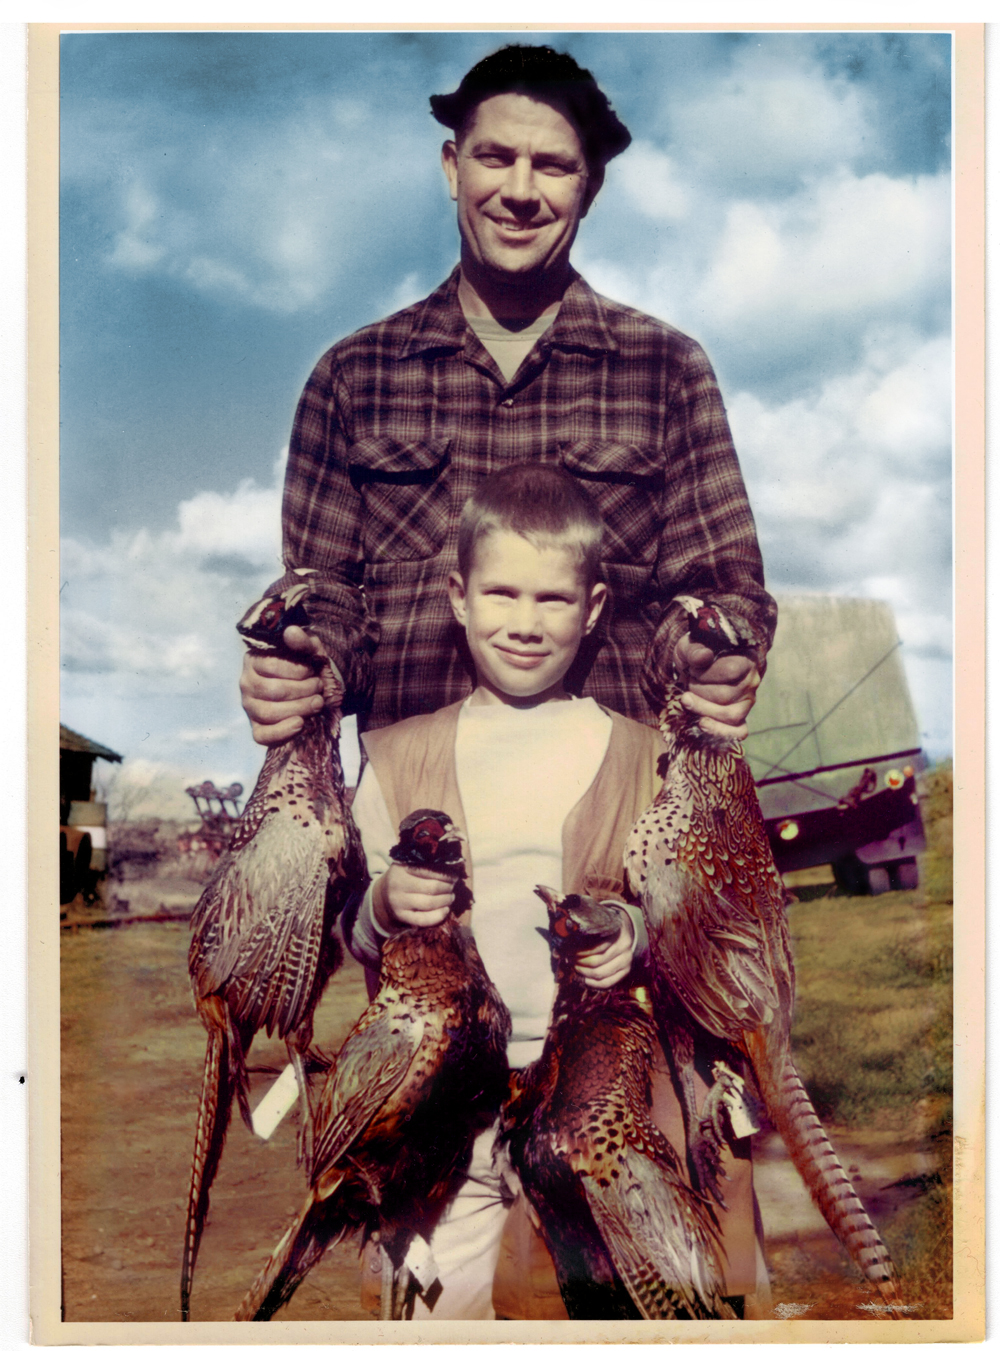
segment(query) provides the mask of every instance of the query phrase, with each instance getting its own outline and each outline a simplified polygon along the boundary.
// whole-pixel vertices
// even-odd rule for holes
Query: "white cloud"
[[[101,546],[70,538],[62,541],[63,608],[62,613],[63,718],[127,755],[120,782],[129,801],[140,796],[144,814],[183,819],[193,815],[183,786],[209,778],[221,785],[240,780],[250,792],[264,752],[254,743],[239,703],[238,678],[243,649],[234,626],[239,617],[280,573],[280,498],[286,451],[276,460],[274,482],[267,488],[246,480],[230,493],[202,492],[178,504],[176,529],[117,531]],[[351,717],[342,728],[341,753],[348,784],[355,781],[360,764],[356,721]]]
[[[233,625],[242,612],[280,572],[280,489],[285,453],[276,460],[274,484],[266,488],[246,479],[231,493],[202,492],[178,505],[176,529],[163,531],[115,531],[104,545],[66,538],[62,543],[63,604],[62,657],[66,670],[115,673],[147,690],[181,689],[219,674],[238,648]]]
[[[906,473],[922,467],[928,457],[939,457],[951,443],[951,394],[952,372],[951,345],[947,338],[939,338],[922,345],[906,363],[889,372],[864,398],[858,411],[858,426],[860,434],[889,453],[901,472]]]
[[[897,332],[882,341],[872,336],[861,366],[847,375],[828,379],[806,397],[770,405],[744,390],[729,401],[729,414],[755,514],[769,580],[779,590],[798,588],[883,599],[892,603],[908,660],[948,662],[951,648],[950,499],[950,344],[940,339],[924,342]],[[932,728],[936,753],[947,747],[948,703],[932,709],[920,706],[920,697],[942,686],[922,665],[918,703],[924,723]]]
[[[154,194],[144,184],[132,183],[123,196],[123,212],[126,222],[125,227],[116,236],[110,261],[115,265],[130,270],[142,271],[150,269],[160,262],[165,253],[165,247],[150,242],[150,236],[156,227],[155,222],[162,209]]]
[[[846,316],[853,325],[871,315],[886,317],[887,308],[912,307],[914,299],[947,283],[949,273],[950,187],[944,175],[895,180],[878,173],[859,178],[842,171],[780,203],[740,200],[733,202],[726,213],[725,226],[696,297],[696,306],[712,314],[717,325],[817,326],[832,316]]]
[[[178,553],[201,557],[216,555],[234,555],[258,566],[279,568],[281,552],[280,521],[280,488],[276,482],[272,487],[261,488],[251,479],[246,479],[230,494],[205,491],[181,503],[178,509],[179,530],[170,540],[171,547]],[[283,456],[276,465],[276,480],[283,471],[284,460]]]
[[[772,521],[832,526],[849,519],[866,521],[873,511],[877,488],[890,482],[895,490],[900,479],[913,479],[918,487],[947,485],[950,458],[951,352],[947,339],[918,343],[903,362],[887,370],[881,369],[880,350],[871,346],[862,365],[850,374],[826,380],[811,395],[771,407],[746,390],[729,399],[728,410],[745,471],[755,479],[755,506]]]
[[[892,335],[900,331],[928,336],[948,331],[950,315],[950,180],[948,175],[893,178],[879,172],[858,177],[843,168],[815,175],[779,198],[761,193],[726,197],[716,182],[681,163],[688,214],[679,222],[660,209],[654,174],[647,193],[642,173],[630,179],[623,170],[608,185],[606,201],[599,198],[576,247],[577,266],[600,293],[658,316],[702,342],[729,387],[751,389],[764,400],[812,388],[835,372],[854,369],[875,336],[886,360],[892,360]]]
[[[89,187],[103,181],[112,227],[108,264],[132,272],[160,272],[185,281],[199,291],[280,313],[292,313],[311,305],[397,237],[401,212],[411,221],[439,203],[432,187],[441,175],[434,156],[409,117],[399,117],[357,101],[312,100],[271,121],[237,124],[202,137],[180,116],[173,134],[179,146],[195,138],[197,154],[166,152],[161,145],[143,144],[134,126],[105,129],[105,158],[81,150],[68,174],[89,173]],[[75,133],[95,140],[99,115],[96,111],[87,133],[85,117]],[[115,172],[113,144],[128,167],[127,173]],[[372,172],[372,154],[379,155],[380,172]],[[392,157],[382,155],[385,144],[393,145]],[[370,129],[379,126],[377,150]]]
[[[634,141],[617,169],[615,180],[616,186],[624,191],[642,213],[655,219],[678,220],[687,215],[690,205],[690,193],[681,178],[674,160],[648,141]]]
[[[209,675],[215,667],[215,661],[205,634],[187,633],[164,637],[133,624],[112,623],[88,613],[69,609],[63,619],[61,651],[63,666],[69,670],[124,671],[146,680],[191,682]]]
[[[183,728],[177,731],[176,736],[178,741],[183,743],[203,745],[227,739],[237,731],[245,730],[245,720],[240,719],[213,725],[194,728]]]
[[[727,77],[708,85],[701,97],[677,102],[671,113],[674,144],[706,173],[746,183],[765,182],[813,171],[818,163],[847,163],[862,147],[865,137],[872,135],[858,91],[845,80],[827,78],[807,60],[800,66],[789,60],[787,51],[773,61],[757,50],[743,54]]]

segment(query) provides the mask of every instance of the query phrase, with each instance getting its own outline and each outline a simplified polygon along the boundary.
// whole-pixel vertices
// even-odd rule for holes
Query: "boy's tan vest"
[[[636,817],[652,802],[660,786],[656,767],[665,747],[659,732],[606,709],[612,720],[612,733],[605,758],[592,784],[567,817],[563,830],[563,890],[600,896],[624,893],[623,851]],[[412,811],[425,807],[445,811],[467,837],[467,829],[456,777],[455,742],[461,701],[429,715],[418,715],[393,726],[366,733],[361,737],[386,801],[390,819],[397,824]]]
[[[661,782],[656,768],[665,746],[657,731],[606,709],[612,720],[612,733],[604,760],[592,784],[567,817],[563,830],[563,890],[600,896],[621,895],[626,891],[623,858],[624,846],[636,818],[653,801]],[[366,733],[361,737],[393,822],[398,824],[411,812],[424,807],[445,811],[467,837],[467,828],[456,778],[455,743],[461,701],[429,715],[418,715],[393,726]],[[526,1210],[518,1203],[508,1219],[494,1285],[494,1306],[498,1317],[514,1319],[567,1319],[549,1254],[528,1220]],[[719,1213],[726,1256],[727,1294],[748,1294],[756,1288],[754,1210],[749,1140],[739,1141],[736,1155],[725,1149],[721,1161],[728,1180],[721,1183],[727,1209]],[[683,1159],[685,1153],[683,1118],[665,1061],[660,1055],[652,1073],[652,1118]],[[709,1086],[698,1077],[695,1093],[700,1107]],[[471,922],[468,910],[462,920]]]

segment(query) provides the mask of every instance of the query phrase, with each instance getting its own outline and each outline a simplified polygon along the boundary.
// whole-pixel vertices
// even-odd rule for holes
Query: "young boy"
[[[623,847],[633,822],[656,795],[663,742],[656,731],[566,693],[566,679],[585,638],[593,633],[608,597],[599,576],[603,523],[588,494],[567,473],[553,466],[531,463],[513,466],[484,480],[462,511],[458,545],[459,568],[447,582],[454,617],[464,631],[478,682],[468,700],[363,736],[369,759],[353,804],[373,882],[358,911],[345,926],[351,951],[371,970],[377,970],[382,941],[403,926],[440,924],[454,899],[453,884],[426,871],[402,867],[388,858],[402,819],[419,806],[449,813],[468,840],[467,865],[475,903],[469,917],[484,964],[511,1012],[513,1029],[507,1057],[515,1069],[531,1063],[541,1052],[555,989],[536,884],[596,895],[621,908],[625,918],[619,938],[582,955],[577,969],[589,985],[605,988],[624,980],[647,945],[641,911],[624,899]],[[478,1137],[466,1180],[436,1230],[431,1244],[442,1288],[432,1307],[418,1297],[413,1318],[559,1317],[554,1275],[541,1246],[514,1223],[505,1240],[530,1262],[537,1299],[508,1293],[494,1305],[493,1284],[508,1208],[492,1155],[494,1130]],[[728,1183],[726,1225],[731,1295],[754,1288],[753,1204],[747,1159],[723,1158]],[[654,1072],[654,1117],[683,1155],[682,1115],[664,1066]]]

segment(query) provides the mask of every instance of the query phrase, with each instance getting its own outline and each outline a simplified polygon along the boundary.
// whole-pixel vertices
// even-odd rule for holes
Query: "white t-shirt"
[[[612,720],[591,698],[550,701],[528,709],[465,703],[458,717],[455,752],[458,787],[468,830],[468,856],[472,862],[474,898],[471,920],[479,952],[512,1017],[513,1031],[508,1054],[514,1068],[531,1062],[541,1051],[555,990],[548,942],[537,930],[547,930],[547,912],[533,888],[540,884],[562,890],[562,829],[567,816],[590,787],[608,751]],[[353,805],[373,882],[392,865],[387,852],[398,839],[398,824],[391,821],[377,778],[368,766],[363,775]],[[360,957],[376,952],[381,931],[373,918],[370,891],[358,915],[352,945]]]
[[[539,338],[553,325],[556,313],[541,316],[530,325],[519,330],[510,329],[491,317],[466,316],[466,321],[499,367],[505,381],[510,384],[524,360]]]

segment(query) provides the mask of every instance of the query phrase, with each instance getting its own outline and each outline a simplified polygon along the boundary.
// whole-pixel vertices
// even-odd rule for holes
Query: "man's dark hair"
[[[600,174],[608,162],[627,148],[632,137],[614,111],[589,70],[580,67],[570,55],[557,52],[551,47],[511,44],[489,55],[475,65],[463,78],[457,90],[450,94],[430,96],[431,113],[443,125],[453,130],[459,139],[464,133],[475,110],[482,101],[497,94],[519,93],[553,104],[566,113],[578,129],[589,169]]]
[[[579,482],[557,464],[531,460],[506,467],[483,479],[466,502],[460,518],[458,541],[458,562],[460,575],[467,583],[478,545],[497,530],[510,531],[523,537],[537,547],[564,547],[572,553],[588,593],[598,579],[601,563],[603,524],[597,505]]]

